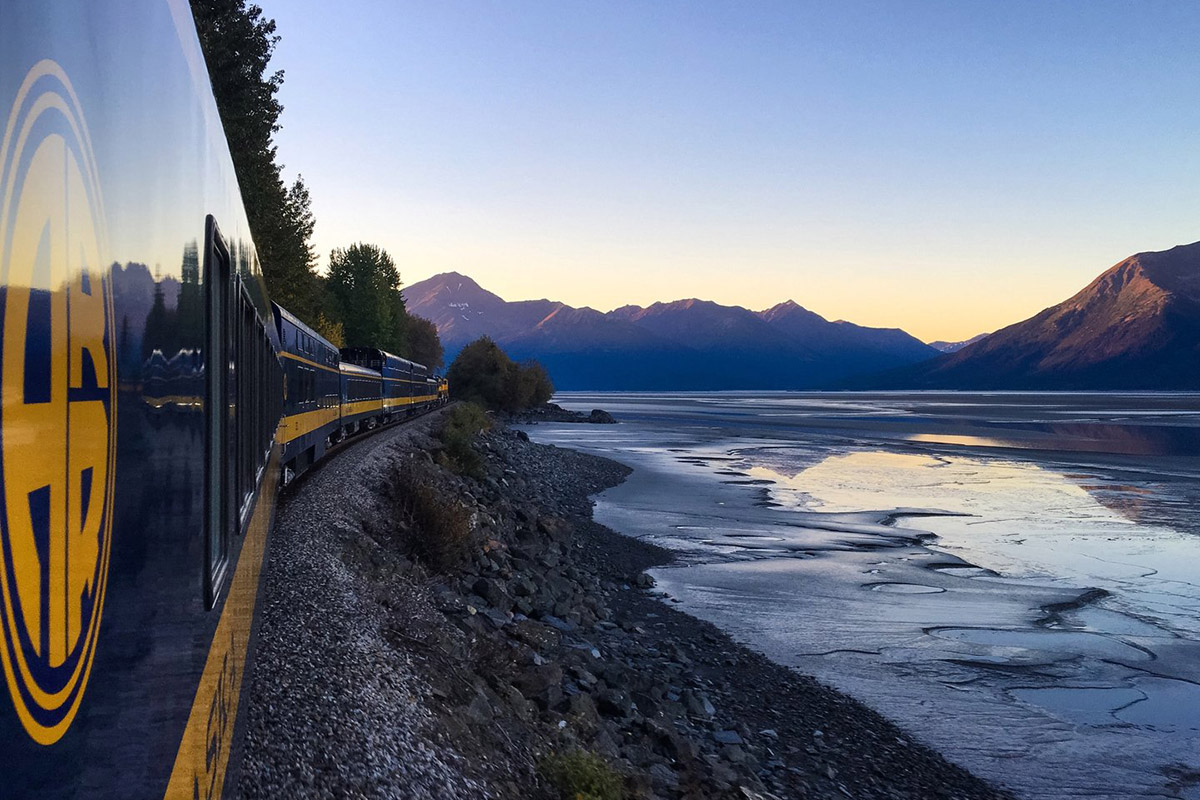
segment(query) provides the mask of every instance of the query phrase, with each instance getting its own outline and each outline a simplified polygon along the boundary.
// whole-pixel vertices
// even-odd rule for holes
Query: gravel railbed
[[[592,496],[630,474],[622,464],[575,451],[532,443],[524,433],[499,425],[474,440],[483,465],[477,477],[459,476],[439,466],[441,444],[429,436],[440,418],[433,416],[379,435],[325,463],[281,505],[266,571],[257,663],[245,698],[248,729],[240,786],[244,798],[330,796],[546,799],[560,797],[544,780],[539,766],[548,754],[582,749],[599,755],[624,776],[627,798],[660,798],[1005,798],[1010,796],[949,763],[863,704],[746,649],[715,628],[665,604],[644,569],[670,561],[672,553],[616,533],[591,521]],[[470,521],[465,550],[450,562],[432,563],[411,499],[416,484],[435,490],[438,504]]]
[[[260,620],[254,664],[242,697],[246,719],[238,793],[245,798],[434,798],[487,796],[480,786],[463,776],[454,749],[429,738],[431,716],[423,700],[429,693],[406,648],[393,646],[381,635],[395,603],[419,614],[424,607],[413,583],[395,582],[392,596],[381,602],[372,579],[344,556],[345,549],[362,536],[361,521],[378,503],[374,486],[378,478],[415,447],[438,420],[435,414],[356,442],[324,463],[281,500],[263,574]]]

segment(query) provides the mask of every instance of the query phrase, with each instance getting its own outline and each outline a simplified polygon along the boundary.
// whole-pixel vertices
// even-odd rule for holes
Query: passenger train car
[[[229,782],[244,675],[249,665],[259,579],[279,481],[305,469],[341,438],[446,401],[445,381],[378,350],[379,366],[361,365],[269,300],[189,9],[185,0],[2,0],[0,15],[0,521],[0,797],[218,798]]]

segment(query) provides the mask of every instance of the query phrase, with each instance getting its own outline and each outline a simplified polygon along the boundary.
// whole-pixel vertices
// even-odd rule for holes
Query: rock
[[[557,598],[561,600],[566,600],[573,596],[575,587],[571,582],[562,577],[554,576],[550,576],[545,581],[545,588]]]
[[[529,645],[541,653],[546,653],[558,646],[561,640],[561,635],[558,630],[546,624],[527,619],[511,623],[508,630],[510,636]]]
[[[576,666],[572,668],[572,673],[581,685],[589,689],[596,686],[599,680],[595,675],[585,668]]]
[[[523,575],[519,575],[510,582],[510,589],[513,595],[520,597],[528,597],[533,595],[536,591],[536,586],[529,578]]]
[[[537,520],[537,528],[538,532],[552,538],[556,538],[561,535],[564,521],[560,518],[548,516],[539,516]]]
[[[598,697],[598,707],[601,713],[618,718],[628,717],[632,709],[632,702],[628,693],[622,690],[609,688],[601,692]]]
[[[734,744],[732,745],[727,745],[723,750],[722,754],[725,759],[731,763],[741,765],[746,763],[749,759],[749,757],[745,750],[739,745]]]
[[[466,706],[465,713],[468,719],[477,724],[484,724],[490,721],[494,715],[494,711],[491,700],[482,691],[477,691],[470,703]]]
[[[621,748],[621,756],[633,764],[639,767],[645,767],[655,762],[650,748],[637,744],[632,745],[627,745]]]
[[[580,722],[592,726],[598,724],[599,718],[596,706],[591,696],[585,693],[579,693],[568,698],[566,709],[567,713],[574,717]]]
[[[719,743],[729,745],[740,745],[744,743],[743,739],[736,731],[727,729],[718,731],[713,734],[713,738]]]
[[[674,771],[664,764],[654,764],[648,771],[651,778],[656,785],[670,789],[674,789],[679,785],[679,780]]]
[[[599,727],[595,736],[590,743],[593,750],[600,754],[611,758],[616,757],[619,753],[619,747],[614,740],[612,736],[605,727]]]
[[[536,704],[528,700],[515,685],[509,685],[496,687],[498,691],[508,705],[517,715],[523,719],[528,719],[534,716],[536,711]]]
[[[610,414],[602,409],[593,409],[586,419],[586,422],[594,424],[614,424],[618,421]]]
[[[689,689],[684,692],[682,697],[684,705],[688,713],[694,716],[712,717],[715,713],[715,708],[706,695],[702,692],[694,691]]]
[[[474,593],[481,597],[492,607],[502,611],[509,611],[513,606],[513,599],[498,580],[487,578],[479,578],[472,586]]]
[[[562,699],[561,685],[563,676],[561,667],[554,663],[547,663],[540,666],[528,667],[517,674],[512,683],[524,698],[535,703],[541,710],[548,710]]]
[[[481,611],[471,619],[478,619],[481,617],[491,623],[497,629],[503,628],[510,624],[509,616],[508,612],[495,608],[489,608]]]
[[[654,578],[643,572],[637,575],[633,580],[634,585],[639,588],[646,589],[653,588],[655,584]]]
[[[661,712],[661,705],[658,699],[648,692],[634,692],[632,696],[633,701],[641,713],[647,717],[653,717]]]

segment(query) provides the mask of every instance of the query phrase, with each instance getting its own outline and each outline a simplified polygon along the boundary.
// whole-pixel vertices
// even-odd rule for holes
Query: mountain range
[[[404,289],[409,311],[437,325],[449,362],[465,344],[487,334],[518,360],[535,358],[544,363],[559,389],[630,390],[809,389],[1200,389],[1200,242],[1163,251],[1136,254],[1111,267],[1076,295],[1024,321],[966,341],[924,343],[901,330],[865,327],[844,321],[830,321],[790,300],[761,312],[694,299],[619,308],[607,313],[548,300],[507,302],[462,274],[443,273]]]
[[[825,387],[855,375],[909,365],[937,356],[937,351],[901,330],[864,327],[843,321],[831,322],[789,300],[761,312],[694,299],[619,308],[606,313],[549,300],[506,301],[465,276],[452,271],[406,287],[404,292],[409,312],[427,318],[437,326],[449,363],[463,346],[482,335],[490,336],[517,360],[536,358],[545,366],[559,389],[651,390],[796,389]]]

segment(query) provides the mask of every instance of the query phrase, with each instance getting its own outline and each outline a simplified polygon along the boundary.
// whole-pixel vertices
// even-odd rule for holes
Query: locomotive
[[[0,797],[221,797],[238,734],[240,693],[252,651],[259,579],[278,489],[344,439],[446,402],[448,384],[425,367],[376,349],[340,350],[269,299],[190,11],[185,1],[1,0],[0,38],[0,476],[0,654],[5,686],[0,692]]]

